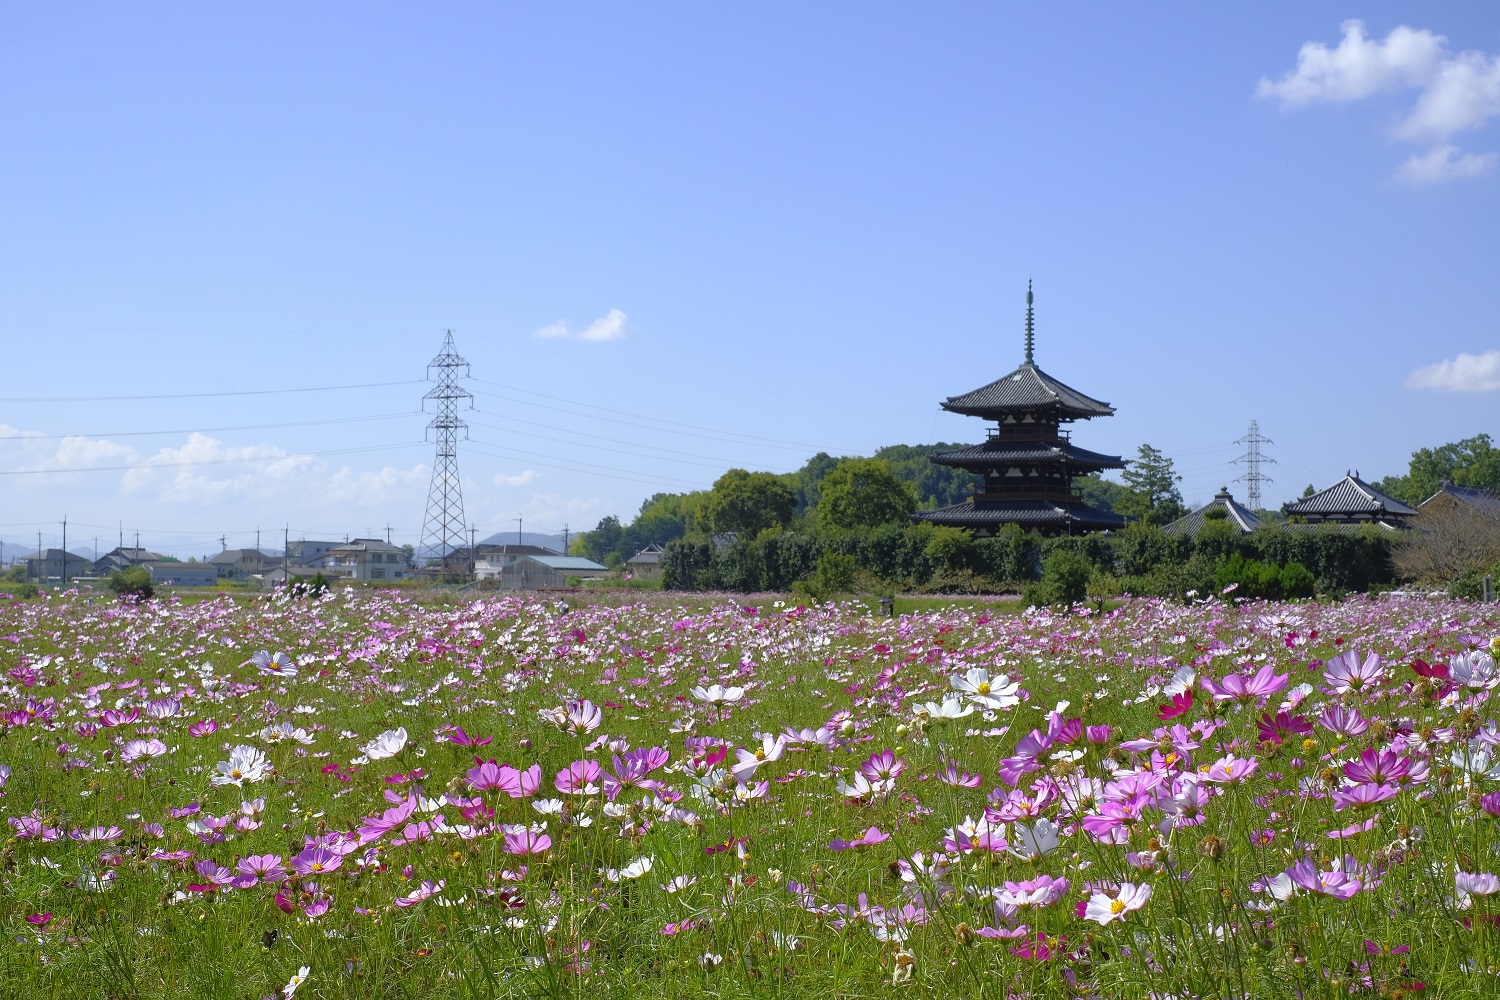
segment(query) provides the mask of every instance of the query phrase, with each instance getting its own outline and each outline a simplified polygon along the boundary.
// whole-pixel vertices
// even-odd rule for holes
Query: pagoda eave
[[[1024,529],[1037,531],[1043,534],[1062,534],[1073,530],[1096,531],[1124,528],[1126,521],[1120,515],[1100,510],[1082,502],[1057,502],[1041,500],[1019,501],[1000,505],[976,504],[972,501],[928,511],[917,511],[912,516],[914,520],[944,526],[983,530],[995,530],[1007,524],[1016,524]]]

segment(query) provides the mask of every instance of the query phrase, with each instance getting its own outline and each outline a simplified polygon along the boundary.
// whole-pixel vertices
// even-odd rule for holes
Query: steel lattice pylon
[[[439,563],[454,551],[464,548],[467,540],[457,456],[457,446],[460,430],[467,439],[468,426],[458,415],[459,400],[468,400],[472,408],[472,393],[459,384],[459,379],[469,377],[469,365],[456,351],[450,329],[446,334],[442,350],[428,365],[428,380],[433,379],[433,370],[437,368],[437,385],[423,396],[423,411],[428,401],[436,401],[436,412],[427,429],[436,432],[436,452],[419,551],[426,554],[429,566]]]
[[[1260,433],[1257,421],[1252,419],[1248,434],[1234,443],[1245,444],[1247,448],[1246,453],[1233,461],[1247,466],[1247,472],[1234,481],[1246,481],[1250,508],[1255,511],[1261,510],[1262,493],[1261,488],[1262,483],[1274,482],[1271,478],[1261,472],[1261,463],[1275,463],[1275,459],[1261,454],[1260,445],[1275,443]]]

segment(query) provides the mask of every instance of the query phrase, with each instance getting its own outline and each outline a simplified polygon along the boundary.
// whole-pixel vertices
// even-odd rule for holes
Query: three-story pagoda
[[[1014,372],[969,393],[949,398],[940,405],[946,410],[995,422],[984,443],[932,456],[934,463],[962,468],[985,477],[983,483],[966,502],[934,510],[916,512],[912,517],[940,525],[969,528],[984,536],[1007,524],[1018,524],[1025,530],[1044,535],[1071,535],[1124,527],[1124,518],[1088,505],[1072,486],[1074,476],[1125,467],[1120,457],[1096,453],[1073,445],[1063,424],[1114,414],[1112,406],[1087,396],[1051,377],[1035,365],[1033,295],[1028,283],[1024,362]]]

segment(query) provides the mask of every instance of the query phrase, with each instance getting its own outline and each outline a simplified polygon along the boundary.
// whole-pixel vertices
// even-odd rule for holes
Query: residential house
[[[207,564],[215,567],[219,579],[246,579],[261,574],[267,568],[280,562],[256,549],[250,548],[224,549],[208,559]]]
[[[175,561],[154,561],[145,565],[154,586],[181,587],[214,587],[220,578],[219,569],[210,562],[198,563],[187,563]]]
[[[93,564],[93,572],[100,577],[134,566],[161,560],[163,555],[138,547],[126,547],[120,546],[100,557]]]
[[[655,543],[651,543],[624,562],[626,569],[634,578],[648,579],[658,576],[661,570],[661,560],[664,550],[662,546]]]
[[[400,580],[409,576],[404,550],[381,539],[358,538],[350,542],[334,546],[322,557],[322,565],[326,576],[365,581]]]
[[[93,563],[85,557],[56,548],[49,548],[27,557],[27,580],[35,582],[60,582],[65,578],[70,581],[81,576],[92,575]]]
[[[320,568],[323,557],[330,551],[347,542],[312,540],[292,540],[288,543],[287,560],[293,567],[299,566]]]

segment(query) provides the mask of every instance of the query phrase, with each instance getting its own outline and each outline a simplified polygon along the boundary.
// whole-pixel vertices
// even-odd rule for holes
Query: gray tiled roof
[[[975,528],[1000,526],[1009,523],[1031,526],[1071,524],[1098,530],[1124,527],[1124,518],[1112,513],[1098,510],[1084,503],[1059,503],[1043,500],[1019,500],[1010,503],[978,506],[968,502],[932,510],[918,511],[911,516],[915,519],[948,526]]]
[[[1414,509],[1390,497],[1364,481],[1355,474],[1349,474],[1337,483],[1311,496],[1284,504],[1282,510],[1289,515],[1305,515],[1319,517],[1405,517],[1417,513]]]
[[[965,394],[949,398],[940,405],[948,411],[969,415],[987,417],[1006,411],[1020,411],[1057,407],[1065,417],[1074,419],[1113,415],[1114,411],[1109,404],[1089,397],[1056,380],[1032,364],[1023,364],[1020,368],[998,380]]]
[[[964,467],[991,464],[1019,464],[1065,462],[1073,466],[1100,469],[1125,467],[1120,456],[1111,456],[1086,450],[1065,442],[1060,444],[1047,441],[1009,441],[1002,435],[982,444],[933,455],[930,461],[940,464]]]
[[[1227,519],[1238,527],[1242,533],[1251,533],[1261,524],[1260,518],[1235,500],[1225,487],[1221,489],[1211,502],[1164,526],[1163,530],[1170,535],[1180,535],[1184,534],[1195,537],[1208,520],[1207,512],[1215,508],[1223,508],[1227,513]]]
[[[1478,512],[1500,520],[1500,497],[1490,490],[1470,487],[1457,486],[1450,483],[1444,483],[1434,495],[1423,501],[1420,506],[1424,507],[1438,496],[1446,495],[1470,507]]]

